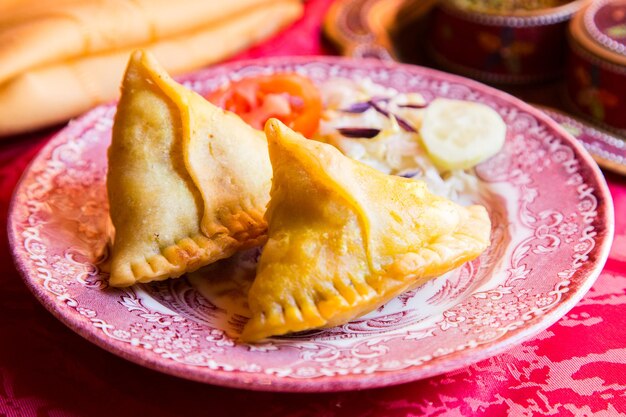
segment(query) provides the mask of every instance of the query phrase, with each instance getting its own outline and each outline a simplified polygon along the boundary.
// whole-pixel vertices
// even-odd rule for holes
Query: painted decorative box
[[[560,0],[442,0],[434,11],[429,31],[429,50],[434,61],[444,69],[492,83],[522,84],[555,78],[563,74],[567,51],[567,24],[571,17],[583,4],[582,0],[569,1]]]
[[[567,95],[570,105],[575,111],[599,124],[612,129],[622,136],[626,137],[626,0],[596,0],[587,2],[572,20],[569,28],[570,54],[567,69]]]

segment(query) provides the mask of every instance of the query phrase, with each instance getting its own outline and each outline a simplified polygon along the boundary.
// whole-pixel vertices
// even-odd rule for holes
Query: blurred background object
[[[564,72],[567,46],[566,31],[568,21],[581,5],[583,0],[567,2],[552,0],[537,1],[455,0],[441,1],[434,11],[428,33],[428,47],[430,55],[440,67],[455,72],[490,83],[525,84],[558,78]]]
[[[324,22],[324,30],[327,37],[344,55],[360,58],[397,59],[394,46],[390,37],[389,30],[393,25],[399,8],[403,4],[403,0],[360,0],[344,1],[338,0],[330,7]]]
[[[622,136],[626,138],[626,0],[599,0],[588,3],[572,20],[569,27],[570,51],[566,80],[568,105],[581,115],[605,127],[612,129]]]
[[[292,23],[302,15],[303,8],[300,0],[232,0],[225,2],[197,0],[140,0],[136,1],[124,0],[105,1],[97,0],[74,1],[70,0],[16,1],[0,1],[0,137],[24,132],[61,122],[78,115],[96,105],[113,99],[117,96],[122,75],[130,53],[139,47],[152,51],[171,73],[178,74],[199,68],[225,59],[271,36]]]

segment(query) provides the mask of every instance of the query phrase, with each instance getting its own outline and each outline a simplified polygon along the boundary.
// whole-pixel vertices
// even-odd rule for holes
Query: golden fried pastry
[[[490,242],[490,222],[486,209],[481,206],[463,207],[429,192],[424,182],[386,175],[346,157],[330,145],[306,139],[273,118],[266,126],[270,157],[274,172],[270,201],[266,215],[269,226],[269,237],[261,256],[256,277],[248,296],[252,316],[241,334],[242,341],[256,341],[270,336],[341,324],[369,312],[405,290],[415,287],[476,257],[488,247]]]
[[[138,50],[131,57],[122,86],[122,94],[114,121],[112,143],[108,153],[109,163],[107,182],[111,218],[116,230],[112,250],[110,286],[122,286],[179,276],[215,261],[232,255],[237,250],[262,244],[266,237],[266,223],[263,216],[269,197],[272,173],[264,133],[250,127],[236,115],[216,107],[200,96],[173,81],[150,54]]]

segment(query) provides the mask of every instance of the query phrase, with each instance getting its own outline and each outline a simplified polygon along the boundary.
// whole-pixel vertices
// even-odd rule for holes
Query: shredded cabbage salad
[[[422,146],[419,131],[426,102],[420,93],[401,93],[394,89],[381,86],[367,79],[357,81],[337,78],[320,85],[324,109],[318,132],[313,138],[333,145],[346,155],[387,174],[396,175],[425,181],[431,192],[465,205],[475,202],[478,191],[478,180],[471,170],[460,170],[440,171],[433,163]]]

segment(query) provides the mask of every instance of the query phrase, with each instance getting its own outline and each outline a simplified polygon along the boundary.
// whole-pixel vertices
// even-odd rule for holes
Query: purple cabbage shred
[[[370,139],[376,137],[380,133],[379,129],[372,128],[350,127],[343,128],[337,128],[338,132],[344,136],[350,138],[365,138]]]
[[[426,108],[427,106],[427,104],[399,104],[398,107],[404,108],[419,109]]]
[[[394,117],[401,128],[408,132],[416,133],[416,130],[406,120],[390,112],[379,105],[379,103],[387,103],[390,98],[380,97],[375,97],[365,102],[361,102],[355,103],[341,111],[349,113],[363,113],[372,107],[374,110],[388,118]],[[364,138],[371,138],[377,135],[381,131],[377,129],[363,128],[343,128],[338,129],[341,134],[347,137],[355,138],[359,137]],[[404,105],[399,105],[399,107],[413,108],[417,109],[426,107],[426,105],[416,104],[408,104]]]

